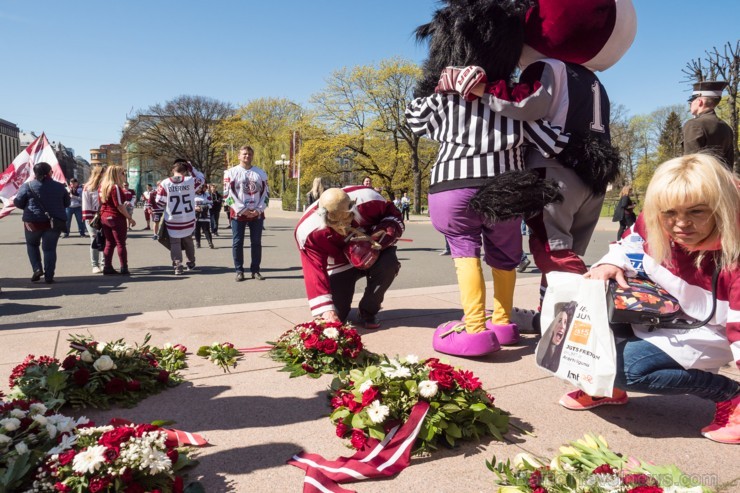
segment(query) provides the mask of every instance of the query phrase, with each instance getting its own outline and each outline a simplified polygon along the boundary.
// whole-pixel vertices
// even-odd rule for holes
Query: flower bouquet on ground
[[[77,419],[58,414],[41,403],[27,400],[14,400],[0,404],[0,491],[4,492],[17,491],[29,484],[36,468],[49,450],[68,439],[72,431],[79,425],[85,424],[89,421],[84,417]]]
[[[165,343],[162,348],[154,347],[150,348],[151,352],[159,363],[159,367],[173,374],[180,370],[188,368],[186,360],[187,348],[181,344],[172,345],[171,343]]]
[[[197,350],[197,355],[206,358],[223,369],[224,373],[230,372],[230,368],[236,368],[237,364],[237,360],[241,358],[242,354],[232,343],[228,342],[221,343],[217,342],[213,342],[210,346],[202,346]]]
[[[38,468],[31,492],[114,492],[141,493],[158,491],[162,493],[192,491],[203,491],[198,483],[185,487],[180,471],[197,463],[188,458],[186,449],[178,449],[176,444],[168,440],[166,431],[152,424],[111,423],[110,425],[97,427],[78,427],[72,435],[49,452],[43,464]]]
[[[377,356],[365,350],[360,336],[352,326],[343,324],[339,322],[328,322],[321,319],[316,319],[311,322],[300,324],[284,333],[276,342],[268,342],[274,346],[269,353],[272,359],[286,364],[282,370],[290,373],[290,377],[296,377],[306,375],[317,378],[324,374],[335,374],[377,361]]]
[[[535,458],[527,454],[519,454],[511,461],[496,463],[495,456],[491,462],[486,461],[486,466],[498,476],[499,493],[650,493],[701,493],[712,491],[702,486],[694,479],[679,470],[675,465],[659,466],[630,457],[628,458],[612,451],[603,437],[587,433],[583,438],[560,448],[560,454],[548,461]]]
[[[29,355],[22,364],[15,367],[10,375],[11,398],[26,398],[41,401],[51,408],[57,408],[66,403],[78,408],[83,407],[107,408],[114,404],[130,407],[146,397],[179,383],[183,380],[177,372],[170,372],[162,368],[148,343],[151,336],[147,335],[143,344],[132,346],[120,339],[114,342],[97,342],[88,337],[70,336],[71,352],[62,362],[49,356],[36,357]]]
[[[434,358],[419,361],[418,357],[410,355],[403,359],[390,359],[386,356],[377,364],[353,370],[334,379],[331,386],[332,393],[331,402],[333,409],[330,419],[336,426],[336,434],[341,438],[349,437],[351,446],[356,449],[363,449],[369,436],[381,441],[392,427],[407,420],[414,405],[420,400],[429,401],[430,407],[417,438],[413,453],[427,452],[437,448],[438,443],[453,447],[460,440],[478,439],[487,435],[501,441],[509,425],[509,415],[493,405],[494,398],[483,390],[480,380],[469,371],[457,369]]]

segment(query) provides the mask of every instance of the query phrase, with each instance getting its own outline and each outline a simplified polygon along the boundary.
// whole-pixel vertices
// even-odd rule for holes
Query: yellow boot
[[[492,268],[494,292],[493,309],[491,319],[486,321],[486,327],[495,332],[499,341],[503,345],[507,345],[516,344],[519,340],[519,332],[517,326],[510,321],[510,317],[513,306],[513,300],[516,278],[516,270],[504,270]]]
[[[500,346],[495,334],[486,328],[485,299],[485,284],[481,268],[480,258],[454,258],[461,297],[461,302],[465,316],[465,321],[451,321],[440,325],[435,332],[433,339],[433,346],[436,351],[459,356],[481,356],[499,350]]]

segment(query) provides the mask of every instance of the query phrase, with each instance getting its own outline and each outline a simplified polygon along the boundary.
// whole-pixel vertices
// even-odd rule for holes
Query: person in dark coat
[[[697,153],[701,151],[708,151],[720,158],[728,168],[732,170],[734,165],[734,135],[731,127],[716,115],[715,109],[721,100],[722,91],[728,85],[724,81],[705,81],[694,84],[692,95],[689,99],[690,111],[694,117],[686,122],[683,127],[683,154],[685,155]]]
[[[636,217],[634,210],[635,205],[630,196],[631,190],[631,186],[627,185],[622,188],[620,195],[620,200],[616,206],[612,220],[614,222],[619,222],[620,226],[617,237],[617,242],[621,239],[623,234],[627,228],[631,227],[636,222]]]
[[[55,181],[52,177],[52,168],[47,162],[40,162],[33,167],[35,179],[25,182],[20,188],[13,201],[16,207],[23,210],[22,217],[28,256],[33,270],[32,282],[39,281],[43,275],[46,283],[50,284],[54,282],[54,278],[57,256],[56,251],[58,240],[62,232],[52,227],[51,217],[67,224],[66,208],[70,206],[70,196],[64,184]],[[41,252],[43,250],[43,262]]]

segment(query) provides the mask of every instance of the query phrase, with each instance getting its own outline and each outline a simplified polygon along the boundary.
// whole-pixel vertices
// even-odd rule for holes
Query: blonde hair
[[[316,177],[313,181],[311,192],[310,192],[316,201],[321,195],[322,195],[325,189],[325,186],[321,177]]]
[[[662,227],[661,212],[678,207],[704,203],[711,209],[721,246],[721,254],[718,259],[718,267],[722,269],[735,267],[740,257],[740,230],[738,222],[738,211],[740,211],[740,194],[737,177],[712,155],[700,153],[688,155],[666,161],[657,168],[646,190],[644,202],[643,214],[647,230],[650,255],[660,263],[671,264],[671,240]],[[696,262],[698,266],[706,252],[701,252]]]
[[[103,166],[99,165],[95,165],[92,169],[90,175],[88,179],[84,185],[84,189],[90,191],[96,191],[99,189],[101,181],[103,177],[104,170]]]
[[[100,196],[101,202],[107,202],[114,186],[117,185],[122,188],[124,181],[122,174],[124,170],[123,166],[113,165],[109,165],[105,170],[100,185]]]
[[[630,194],[631,190],[631,186],[629,185],[625,185],[622,189],[620,193],[620,197],[622,197]]]

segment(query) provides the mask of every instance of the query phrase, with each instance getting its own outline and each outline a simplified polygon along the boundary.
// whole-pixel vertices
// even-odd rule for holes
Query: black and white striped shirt
[[[568,141],[568,136],[562,133],[559,127],[552,126],[543,120],[523,121],[507,118],[493,111],[479,99],[467,103],[459,94],[436,94],[416,99],[410,103],[405,112],[409,126],[416,135],[428,137],[441,144],[436,162],[431,171],[430,193],[460,188],[481,187],[489,178],[507,171],[523,169],[525,145],[534,145],[545,157],[551,157],[562,151]]]

